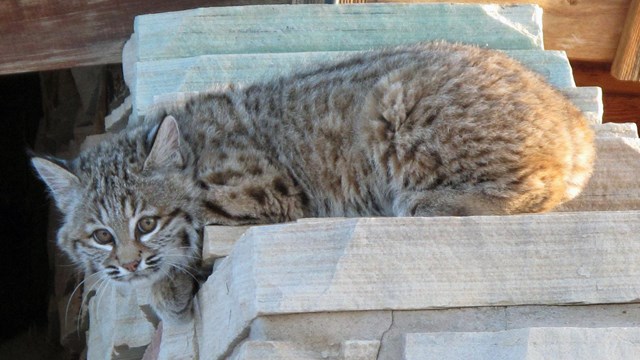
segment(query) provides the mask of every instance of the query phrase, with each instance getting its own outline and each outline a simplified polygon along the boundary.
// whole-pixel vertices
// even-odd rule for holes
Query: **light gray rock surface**
[[[202,288],[198,297],[204,321],[200,334],[211,340],[200,344],[200,352],[220,356],[229,352],[228,345],[243,339],[254,319],[260,316],[302,313],[360,311],[389,309],[410,310],[506,305],[546,304],[553,305],[620,303],[634,302],[640,297],[640,212],[630,211],[482,217],[396,218],[372,218],[318,221],[250,228]]]
[[[598,137],[621,137],[638,138],[638,129],[636,123],[605,123],[598,126],[594,126],[594,130],[595,130]]]
[[[635,125],[628,126],[608,124],[603,132],[596,132],[599,134],[596,139],[596,159],[594,171],[588,184],[581,194],[573,200],[562,205],[553,211],[620,211],[636,209],[640,209],[640,181],[638,177],[640,173],[640,139],[633,133]],[[614,137],[608,130],[621,132]]]
[[[204,237],[202,255],[206,266],[211,266],[216,259],[227,256],[231,251],[236,242],[251,226],[207,226],[205,229],[205,233]]]
[[[427,334],[406,334],[403,360],[466,360],[470,359],[481,360],[519,360],[578,359],[589,360],[632,359],[637,357],[640,353],[640,328],[527,328],[496,332],[447,332]]]
[[[108,283],[101,283],[96,287],[95,294],[89,300],[90,327],[87,337],[88,350],[87,359],[130,359],[141,358],[147,346],[151,341],[155,332],[153,321],[150,321],[145,312],[138,304],[139,299],[134,289],[124,287],[120,288]],[[140,289],[144,292],[149,290]]]

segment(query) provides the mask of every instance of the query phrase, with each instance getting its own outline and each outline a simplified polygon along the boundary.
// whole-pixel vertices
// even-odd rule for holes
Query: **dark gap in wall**
[[[36,178],[31,170],[26,150],[35,146],[36,135],[40,120],[43,116],[39,73],[28,73],[17,75],[0,76],[0,235],[0,340],[5,340],[32,327],[45,325],[47,321],[47,302],[51,276],[49,272],[46,238],[49,205],[43,186]]]

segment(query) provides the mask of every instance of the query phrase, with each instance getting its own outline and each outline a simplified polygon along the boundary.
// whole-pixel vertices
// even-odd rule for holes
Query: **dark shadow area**
[[[47,301],[50,279],[46,240],[48,203],[43,186],[36,178],[31,170],[26,150],[34,147],[39,122],[43,115],[40,86],[40,76],[36,73],[0,76],[0,220],[0,325],[0,343],[29,329],[46,326],[47,318]]]

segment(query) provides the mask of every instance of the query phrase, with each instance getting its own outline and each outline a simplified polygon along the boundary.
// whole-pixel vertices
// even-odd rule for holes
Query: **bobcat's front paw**
[[[162,320],[168,323],[184,323],[190,321],[193,317],[193,297],[195,284],[193,279],[187,274],[182,272],[174,271],[168,276],[160,279],[152,285],[152,306]]]

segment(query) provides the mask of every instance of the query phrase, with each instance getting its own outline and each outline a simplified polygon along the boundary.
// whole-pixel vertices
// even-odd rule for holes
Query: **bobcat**
[[[462,216],[543,212],[577,196],[589,179],[594,158],[593,134],[581,112],[540,77],[500,52],[465,45],[434,42],[367,52],[270,81],[198,95],[185,104],[148,115],[142,125],[126,130],[69,161],[33,157],[33,166],[47,184],[65,220],[57,236],[59,245],[88,271],[117,282],[152,282],[153,306],[165,320],[179,320],[190,317],[195,284],[189,273],[199,266],[203,228],[206,224],[259,224],[291,221],[303,217],[352,216]]]

